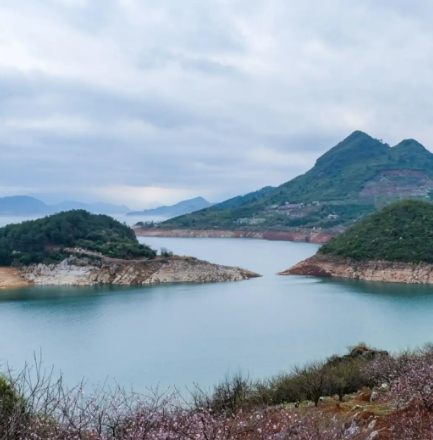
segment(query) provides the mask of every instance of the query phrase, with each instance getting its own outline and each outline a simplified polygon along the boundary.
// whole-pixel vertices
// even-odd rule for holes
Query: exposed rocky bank
[[[237,230],[199,230],[177,229],[172,230],[158,229],[146,229],[135,226],[133,229],[137,236],[148,237],[170,237],[193,238],[245,238],[283,241],[304,242],[317,243],[321,244],[327,242],[337,235],[322,231],[314,230],[300,230],[292,232],[280,231],[259,231]]]
[[[85,257],[72,256],[58,264],[46,265],[42,264],[28,266],[21,269],[19,274],[26,282],[37,285],[71,285],[82,286],[103,284],[110,285],[146,285],[168,283],[208,283],[246,280],[261,276],[253,272],[239,268],[213,264],[190,257],[180,257],[158,258],[153,260],[141,261],[111,260],[107,259],[101,260]]]
[[[332,256],[328,254],[324,255],[319,253],[299,263],[286,271],[280,273],[280,275],[303,275],[319,277],[331,277],[370,281],[413,284],[433,284],[433,264],[417,264],[382,261],[359,261]]]

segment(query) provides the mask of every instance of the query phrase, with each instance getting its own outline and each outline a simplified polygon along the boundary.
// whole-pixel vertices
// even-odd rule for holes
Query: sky
[[[433,29],[433,2],[422,0],[184,0],[0,0],[0,196],[27,194],[53,203],[66,199],[123,203],[135,209],[173,203],[200,195],[215,202],[269,185],[279,185],[310,169],[319,156],[357,129],[394,146],[403,139],[415,138],[431,151],[433,147]]]

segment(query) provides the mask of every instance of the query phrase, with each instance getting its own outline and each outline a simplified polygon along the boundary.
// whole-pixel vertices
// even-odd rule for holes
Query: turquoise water
[[[276,273],[315,253],[319,246],[313,244],[232,239],[197,239],[154,238],[141,240],[156,248],[165,247],[180,255],[191,255],[217,263],[240,266],[261,273],[265,277],[244,282],[206,285],[168,285],[152,287],[34,288],[0,292],[0,363],[8,362],[17,370],[36,353],[42,353],[45,365],[54,365],[63,372],[68,383],[74,383],[84,377],[92,384],[114,378],[121,384],[142,391],[148,386],[191,386],[195,381],[205,387],[238,370],[249,373],[251,377],[263,377],[285,370],[292,365],[342,352],[350,345],[363,341],[383,349],[396,350],[433,341],[433,287],[397,285],[299,277],[278,277]]]

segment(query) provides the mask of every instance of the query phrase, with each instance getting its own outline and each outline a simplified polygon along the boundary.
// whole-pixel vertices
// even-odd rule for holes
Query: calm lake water
[[[32,288],[0,292],[0,364],[8,362],[18,369],[36,353],[42,352],[45,365],[53,365],[64,372],[67,382],[72,384],[84,377],[92,383],[114,378],[121,384],[142,391],[148,386],[191,386],[195,382],[207,387],[227,375],[242,370],[254,378],[263,377],[288,369],[292,365],[344,352],[347,346],[363,341],[380,348],[397,350],[433,341],[433,287],[342,281],[301,277],[278,277],[276,273],[315,253],[319,246],[311,244],[233,239],[199,239],[154,238],[141,240],[156,248],[166,247],[181,255],[191,255],[217,263],[241,266],[261,273],[265,277],[244,282],[204,285],[168,285],[152,287]]]

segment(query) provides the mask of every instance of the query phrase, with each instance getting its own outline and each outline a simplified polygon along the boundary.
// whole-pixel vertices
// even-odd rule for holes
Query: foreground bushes
[[[120,387],[113,390],[100,389],[88,394],[84,393],[82,385],[69,391],[64,387],[61,380],[54,380],[51,374],[43,375],[39,366],[34,370],[27,369],[16,378],[9,377],[2,382],[6,386],[0,390],[0,417],[0,440],[273,440],[289,438],[299,440],[318,438],[325,440],[341,439],[342,428],[336,420],[329,419],[318,414],[306,417],[296,413],[293,409],[274,407],[258,407],[248,412],[240,410],[234,411],[228,416],[225,409],[218,413],[210,409],[188,405],[176,394],[162,396],[151,393],[147,396],[126,393]]]
[[[322,410],[321,397],[327,395],[336,395],[341,402],[345,395],[356,391],[363,386],[378,387],[379,394],[385,382],[387,391],[382,395],[392,400],[393,413],[386,417],[395,438],[411,440],[433,438],[433,351],[431,347],[395,356],[373,351],[364,346],[358,346],[348,355],[295,368],[288,374],[257,382],[239,374],[227,378],[215,387],[210,394],[197,389],[187,403],[178,393],[162,395],[150,392],[147,396],[126,392],[118,387],[114,389],[101,388],[85,394],[83,385],[68,390],[60,378],[55,380],[51,373],[45,374],[39,363],[18,375],[8,374],[0,378],[0,440],[286,440],[308,440],[367,439],[373,428],[359,429],[353,418],[348,420]],[[299,402],[307,399],[318,405],[319,409],[304,404],[298,410]],[[296,405],[286,405],[289,401]]]
[[[360,345],[351,349],[350,354],[342,357],[333,357],[324,362],[318,362],[310,363],[302,367],[295,367],[290,374],[281,374],[263,381],[252,381],[238,373],[232,377],[228,377],[216,386],[211,394],[204,392],[199,389],[194,392],[193,396],[196,407],[203,407],[216,412],[223,412],[229,415],[241,409],[246,410],[263,406],[269,406],[290,403],[298,403],[302,401],[309,400],[317,406],[322,396],[337,396],[341,402],[345,395],[355,392],[368,382],[364,372],[365,367],[376,358],[389,357],[386,352],[378,352],[370,349],[364,345]],[[363,356],[363,352],[372,356]]]

